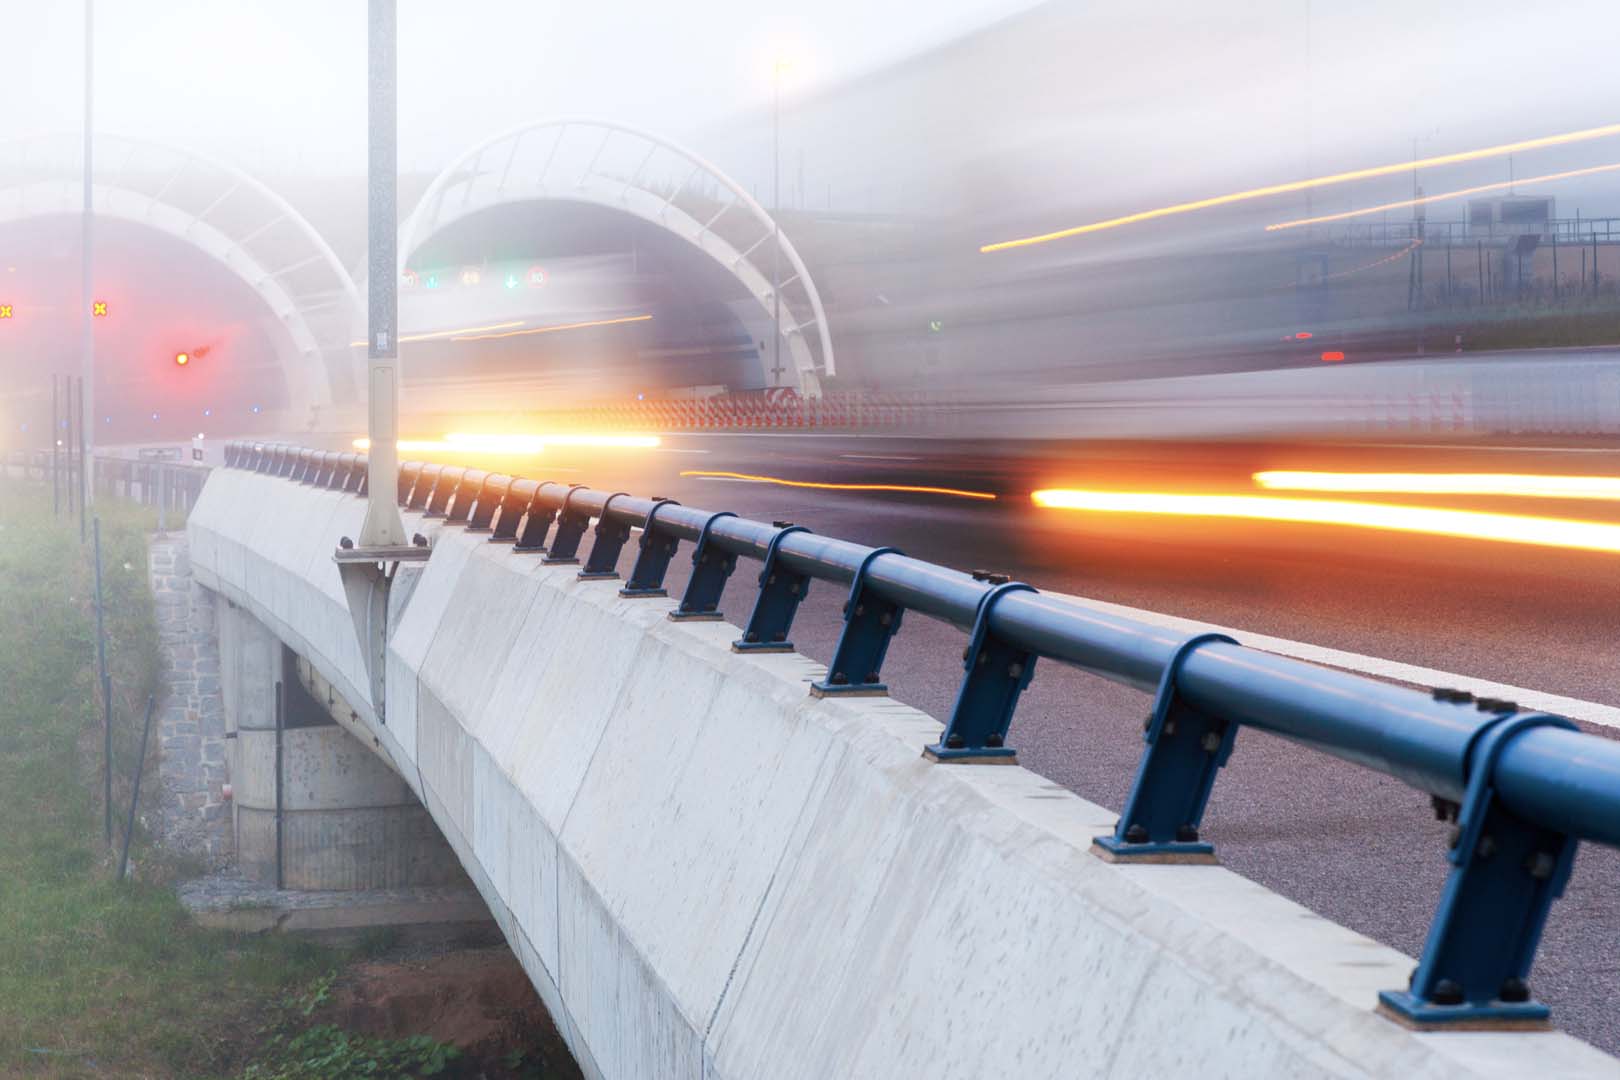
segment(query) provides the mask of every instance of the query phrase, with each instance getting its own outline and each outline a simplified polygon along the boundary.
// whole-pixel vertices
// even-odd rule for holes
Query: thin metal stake
[[[274,758],[275,784],[275,880],[277,889],[285,889],[284,866],[283,751],[284,714],[283,705],[283,683],[278,680],[275,685],[275,754]]]
[[[99,685],[102,691],[104,720],[104,822],[106,843],[112,843],[112,755],[110,677],[107,670],[104,616],[103,567],[99,520],[98,516],[93,523],[94,548],[95,600]]]
[[[128,858],[144,769],[144,762],[155,704],[155,696],[149,696],[146,711],[139,756],[136,761],[133,788],[121,855],[118,876],[119,881],[125,880],[127,874]]]

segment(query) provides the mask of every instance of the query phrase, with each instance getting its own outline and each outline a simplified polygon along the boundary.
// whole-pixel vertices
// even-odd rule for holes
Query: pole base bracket
[[[1483,1005],[1466,1004],[1440,1005],[1419,998],[1408,991],[1382,991],[1379,995],[1378,1013],[1404,1027],[1419,1031],[1552,1031],[1549,1007],[1539,1002],[1493,1002]]]
[[[935,764],[962,765],[1018,765],[1016,751],[1011,748],[993,748],[987,747],[956,749],[947,748],[936,744],[924,747],[922,753],[923,758]]]
[[[1219,865],[1219,860],[1214,853],[1212,844],[1200,842],[1125,843],[1111,835],[1095,838],[1090,852],[1105,862],[1120,864],[1179,865]]]
[[[810,695],[817,698],[850,697],[887,697],[889,692],[885,683],[846,683],[832,684],[824,680],[810,684]]]

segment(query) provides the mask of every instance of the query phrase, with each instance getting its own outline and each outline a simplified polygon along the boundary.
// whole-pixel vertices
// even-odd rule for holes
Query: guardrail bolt
[[[946,737],[945,744],[948,749],[962,749],[965,745],[965,740],[963,736],[959,734],[952,734]]]
[[[1536,852],[1526,861],[1525,868],[1530,877],[1537,880],[1545,880],[1551,877],[1554,871],[1556,863],[1555,857],[1551,853],[1545,852]]]
[[[1133,824],[1126,829],[1125,838],[1128,843],[1146,843],[1149,839],[1149,833],[1145,826],[1138,824]]]
[[[1530,991],[1527,983],[1521,978],[1510,976],[1502,984],[1498,992],[1499,1000],[1509,1003],[1518,1003],[1527,1002],[1530,998]]]
[[[1491,835],[1486,835],[1481,837],[1476,847],[1476,855],[1480,858],[1488,858],[1495,854],[1498,845],[1495,839]]]
[[[1200,740],[1200,744],[1203,750],[1207,753],[1217,753],[1221,747],[1222,739],[1221,735],[1213,731],[1209,731],[1204,734]]]
[[[353,539],[347,536],[340,537],[339,546],[345,550],[351,550],[355,547]]]
[[[1436,983],[1430,995],[1430,1000],[1436,1005],[1456,1005],[1461,1004],[1464,998],[1462,988],[1456,981],[1449,979],[1440,979]]]
[[[1179,842],[1190,843],[1199,841],[1199,830],[1195,827],[1191,825],[1182,825],[1177,828],[1176,833],[1176,839]]]

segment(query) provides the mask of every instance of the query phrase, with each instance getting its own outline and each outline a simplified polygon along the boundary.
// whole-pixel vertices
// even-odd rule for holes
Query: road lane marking
[[[1212,632],[1223,633],[1254,649],[1384,679],[1426,687],[1444,687],[1467,690],[1476,695],[1511,700],[1528,709],[1544,711],[1612,728],[1620,728],[1620,707],[1612,706],[1375,657],[1295,641],[1070,594],[1049,593],[1101,611],[1191,634]]]

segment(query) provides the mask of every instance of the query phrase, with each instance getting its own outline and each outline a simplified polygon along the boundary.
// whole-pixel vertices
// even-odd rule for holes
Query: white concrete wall
[[[1088,854],[1091,838],[1112,829],[1114,815],[1019,767],[930,765],[919,756],[939,724],[889,699],[816,700],[806,690],[823,669],[799,655],[741,656],[728,649],[738,630],[725,623],[669,623],[670,600],[621,600],[614,582],[577,582],[574,567],[555,567],[453,529],[442,531],[391,632],[387,718],[377,737],[428,805],[507,934],[588,1076],[643,1077],[1523,1076],[1615,1076],[1616,1061],[1563,1034],[1415,1034],[1374,1014],[1377,990],[1404,984],[1413,962],[1218,867],[1113,866]],[[198,571],[332,655],[316,663],[364,686],[329,560],[340,531],[358,528],[360,502],[241,472],[216,472],[190,522]],[[412,514],[407,529],[432,531]]]

